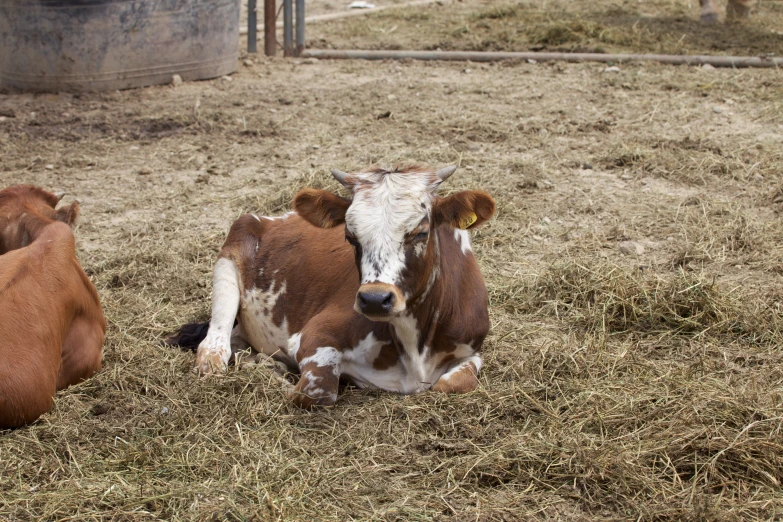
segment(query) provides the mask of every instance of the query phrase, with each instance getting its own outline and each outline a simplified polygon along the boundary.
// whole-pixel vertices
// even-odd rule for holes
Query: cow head
[[[474,228],[489,220],[495,211],[495,203],[488,194],[478,191],[463,191],[444,198],[436,196],[437,189],[457,168],[453,166],[434,172],[415,167],[398,170],[379,169],[353,174],[331,171],[335,178],[352,192],[352,198],[346,199],[322,190],[306,189],[299,192],[294,201],[294,207],[298,214],[313,225],[323,228],[345,225],[345,239],[354,247],[356,264],[362,281],[354,305],[355,310],[373,320],[389,320],[405,313],[406,309],[429,289],[439,257],[438,236],[435,232],[439,227]]]
[[[60,221],[73,226],[80,210],[77,201],[55,210],[57,204],[63,196],[48,192],[38,187],[26,185],[19,185],[0,190],[0,254],[26,246],[34,240],[45,226],[55,221]]]

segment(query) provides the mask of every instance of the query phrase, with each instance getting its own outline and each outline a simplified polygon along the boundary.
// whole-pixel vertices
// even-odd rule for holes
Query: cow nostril
[[[394,307],[395,299],[393,292],[359,292],[357,296],[357,303],[359,310],[363,313],[371,315],[388,315]]]
[[[386,295],[382,302],[383,306],[386,307],[391,308],[393,304],[394,298],[393,294],[390,292],[386,294]]]

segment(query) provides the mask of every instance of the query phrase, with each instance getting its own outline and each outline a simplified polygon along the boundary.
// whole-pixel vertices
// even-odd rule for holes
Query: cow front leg
[[[301,346],[297,352],[296,357],[301,373],[301,377],[293,390],[288,393],[289,399],[297,406],[306,409],[316,405],[321,406],[331,406],[337,401],[342,352],[327,343],[314,343],[310,342],[309,347]]]
[[[715,7],[713,0],[700,0],[701,11],[700,18],[701,22],[706,23],[716,23],[718,20],[718,13]]]
[[[478,386],[478,373],[482,365],[482,361],[479,354],[453,361],[449,368],[438,380],[432,388],[435,391],[447,393],[466,393],[475,390]]]
[[[232,354],[231,341],[232,332],[240,301],[240,277],[236,265],[233,260],[226,258],[220,258],[216,263],[213,275],[212,313],[207,336],[198,346],[194,371],[205,375],[225,370]]]

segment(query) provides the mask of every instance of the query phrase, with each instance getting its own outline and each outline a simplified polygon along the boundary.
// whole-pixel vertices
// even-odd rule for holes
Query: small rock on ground
[[[644,254],[644,247],[640,244],[633,241],[624,241],[619,244],[618,248],[622,254],[627,255],[634,255],[638,256]]]

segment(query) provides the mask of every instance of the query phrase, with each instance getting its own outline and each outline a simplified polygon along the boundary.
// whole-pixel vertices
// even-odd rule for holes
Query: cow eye
[[[412,243],[421,241],[425,240],[428,236],[428,231],[425,230],[418,233],[414,235],[407,236],[406,241],[406,243]]]
[[[345,240],[353,246],[356,247],[358,246],[358,242],[355,236],[352,234],[346,231],[345,238]]]

